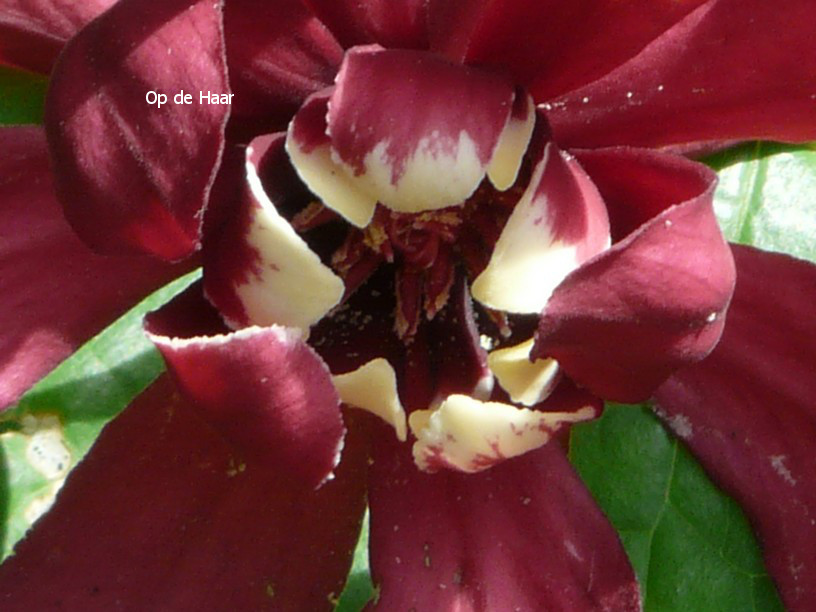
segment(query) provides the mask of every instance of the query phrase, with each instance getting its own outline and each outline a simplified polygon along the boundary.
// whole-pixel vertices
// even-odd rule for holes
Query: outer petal
[[[418,473],[408,453],[394,448],[389,434],[378,438],[370,471],[371,555],[373,579],[381,590],[375,610],[457,610],[468,611],[507,610],[639,610],[638,584],[617,536],[575,474],[558,445],[552,444],[475,476],[444,472],[432,475]]]
[[[485,305],[502,311],[527,314],[541,312],[553,291],[571,271],[610,245],[609,222],[605,205],[598,191],[577,162],[548,142],[534,171],[527,190],[514,208],[495,246],[488,266],[474,281],[472,289],[475,298]]]
[[[299,337],[298,331],[277,326],[248,328],[239,332],[217,335],[220,321],[216,312],[207,306],[200,293],[200,285],[196,285],[147,318],[146,330],[159,349],[180,389],[202,412],[205,419],[215,427],[243,454],[261,467],[273,467],[315,488],[328,479],[338,462],[345,432],[339,408],[339,399],[324,363]]]
[[[712,171],[694,162],[642,150],[615,149],[580,156],[591,163],[596,175],[606,179],[619,198],[642,189],[641,195],[631,197],[636,209],[642,198],[653,203],[666,202],[663,185],[674,183],[667,193],[678,193],[680,184],[689,199],[675,203],[608,250],[568,276],[555,291],[541,315],[533,357],[554,357],[568,376],[602,398],[633,403],[648,398],[656,387],[676,369],[706,357],[719,339],[734,284],[734,263],[713,213],[712,196],[716,177]],[[603,182],[599,182],[601,193],[608,191]],[[630,179],[624,188],[623,177]]]
[[[471,195],[483,178],[510,118],[515,93],[511,83],[490,73],[449,63],[431,54],[404,50],[383,50],[377,46],[352,49],[346,54],[329,106],[327,128],[335,158],[350,175],[358,187],[391,209],[403,212],[416,212],[459,204]]]
[[[231,130],[243,135],[283,130],[302,102],[312,93],[331,85],[343,56],[343,51],[329,31],[297,0],[231,0],[226,4],[224,21],[231,90],[236,93],[232,105]]]
[[[66,41],[76,34],[82,27],[113,4],[115,0],[86,0],[82,2],[72,2],[64,0],[1,0],[0,5],[0,63],[12,64],[29,70],[46,74],[50,73],[53,63]]]
[[[364,506],[365,455],[357,442],[351,442],[336,480],[316,492],[278,471],[266,471],[244,460],[183,400],[164,377],[105,429],[88,455],[69,477],[52,510],[37,525],[0,570],[0,607],[8,612],[57,609],[95,611],[120,609],[141,610],[331,610],[331,595],[339,592],[347,573]]]
[[[267,194],[261,180],[260,169],[265,159],[273,158],[282,164],[288,164],[284,151],[284,133],[256,138],[246,149],[246,184],[242,185],[243,193],[234,194],[232,217],[215,241],[207,244],[205,264],[205,283],[207,294],[225,318],[235,327],[275,324],[306,329],[320,319],[341,300],[345,284],[320,259],[282,216]],[[286,187],[288,177],[282,173],[272,178],[272,197]]]
[[[669,0],[574,0],[567,2],[560,0],[431,0],[429,11],[431,46],[455,60],[495,67],[512,74],[517,82],[527,87],[537,100],[541,101],[594,80],[633,56],[652,40],[706,0],[688,0],[681,2]]]
[[[54,195],[44,134],[40,128],[3,128],[0,132],[0,225],[4,237],[0,241],[0,319],[3,323],[0,343],[0,409],[13,403],[19,395],[87,339],[140,299],[187,270],[145,257],[102,257],[91,252],[75,235],[65,220]]]
[[[593,147],[624,144],[654,146],[730,140],[768,139],[798,142],[816,139],[816,44],[812,24],[816,18],[816,8],[810,0],[793,0],[786,3],[784,10],[761,0],[715,0],[702,6],[655,41],[636,57],[602,79],[551,102],[550,119],[558,142],[565,146]]]
[[[303,0],[326,25],[345,47],[368,43],[378,43],[386,47],[423,49],[427,47],[427,0]]]
[[[189,254],[197,247],[202,216],[223,148],[223,130],[229,106],[200,103],[199,92],[228,93],[222,36],[221,3],[211,1],[174,0],[158,3],[123,0],[75,37],[64,51],[54,73],[46,106],[46,126],[53,157],[57,190],[71,224],[89,245],[108,252],[127,250],[145,251],[167,259],[179,259]],[[166,104],[159,108],[146,102],[150,90],[167,95]],[[182,90],[193,96],[191,104],[179,104],[172,99]]]
[[[657,411],[686,443],[726,491],[735,497],[746,511],[763,544],[767,566],[779,586],[784,603],[791,610],[808,610],[816,599],[816,453],[816,376],[816,301],[816,266],[786,256],[766,253],[746,247],[733,246],[738,272],[736,289],[721,342],[707,359],[674,375],[656,392]]]

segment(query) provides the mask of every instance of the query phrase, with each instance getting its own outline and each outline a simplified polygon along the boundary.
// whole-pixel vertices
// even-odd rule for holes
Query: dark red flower
[[[798,142],[816,138],[816,45],[810,31],[816,8],[799,0],[782,11],[755,1],[611,2],[414,0],[230,2],[120,0],[117,4],[3,3],[0,60],[39,71],[54,66],[46,113],[47,146],[38,128],[4,129],[3,213],[21,237],[0,247],[9,284],[0,311],[19,322],[4,336],[3,399],[8,404],[80,341],[134,298],[197,262],[171,264],[201,251],[205,279],[148,318],[146,329],[164,356],[175,388],[162,378],[107,428],[50,511],[0,571],[11,609],[68,608],[320,608],[341,588],[367,496],[371,512],[372,569],[382,609],[639,609],[638,585],[617,537],[551,437],[564,426],[599,415],[602,399],[633,402],[656,397],[661,414],[750,515],[763,542],[770,570],[790,608],[816,599],[814,446],[812,293],[816,272],[810,264],[725,244],[711,208],[715,173],[674,153],[706,150],[744,139],[769,138]],[[195,101],[151,107],[144,95],[183,91]],[[199,92],[233,94],[233,105],[203,103]],[[67,297],[55,318],[45,300],[55,292]],[[48,252],[30,233],[32,226],[49,231]],[[753,331],[770,318],[760,343]],[[394,429],[351,408],[374,413]]]

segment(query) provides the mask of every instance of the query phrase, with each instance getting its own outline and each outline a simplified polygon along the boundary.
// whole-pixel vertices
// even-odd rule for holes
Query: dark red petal
[[[429,25],[432,48],[455,60],[495,67],[512,75],[516,81],[528,88],[537,101],[542,101],[597,79],[633,56],[652,40],[705,1],[640,0],[621,2],[613,0],[442,0],[431,0],[429,11]]]
[[[790,610],[808,610],[816,599],[816,432],[816,301],[816,266],[784,255],[766,253],[747,247],[733,246],[738,273],[736,289],[721,342],[707,359],[674,375],[656,392],[657,412],[685,442],[722,487],[741,504],[758,533],[769,570],[778,585],[783,601]]]
[[[180,0],[158,3],[122,0],[73,39],[66,47],[54,71],[46,106],[46,125],[54,162],[57,190],[71,224],[88,244],[105,252],[145,251],[167,259],[178,259],[190,254],[198,245],[202,214],[224,146],[223,128],[229,113],[227,105],[200,104],[200,93],[229,94],[224,61],[221,2]],[[168,101],[160,108],[146,102],[149,91],[165,94]],[[190,105],[173,102],[180,90],[192,96]]]
[[[255,327],[232,333],[223,333],[217,314],[202,298],[200,284],[196,284],[164,307],[148,316],[145,327],[161,352],[179,388],[200,410],[204,418],[250,460],[260,467],[272,466],[315,488],[329,477],[338,462],[345,432],[338,397],[325,364],[300,338],[297,330],[280,327]]]
[[[365,453],[356,439],[347,447],[337,479],[316,492],[278,471],[265,471],[235,455],[219,434],[200,418],[164,377],[103,431],[90,453],[70,475],[55,504],[0,569],[0,600],[4,612],[62,609],[89,611],[122,609],[139,610],[331,610],[331,598],[342,588],[364,508]]]
[[[357,44],[377,43],[386,47],[422,49],[427,48],[427,0],[303,0],[329,29],[346,49]]]
[[[92,252],[79,240],[65,220],[54,195],[44,134],[41,128],[5,128],[0,131],[0,223],[3,237],[0,241],[0,319],[3,323],[0,338],[0,409],[13,403],[19,395],[87,339],[140,299],[187,270],[146,257],[103,257]]]
[[[618,149],[583,155],[612,176],[628,177],[627,190],[636,206],[653,198],[656,203],[667,201],[661,191],[669,182],[684,186],[671,188],[668,193],[685,193],[688,197],[661,212],[624,239],[568,276],[552,295],[540,318],[533,357],[554,357],[567,375],[593,393],[608,400],[632,402],[645,400],[675,369],[698,361],[710,353],[720,336],[734,284],[734,265],[730,250],[722,236],[713,212],[712,197],[717,175],[700,164],[646,150]]]
[[[82,27],[113,4],[115,0],[84,0],[80,2],[61,0],[0,0],[0,63],[15,65],[25,69],[44,74],[49,74],[56,58],[66,41],[76,34]]]
[[[473,476],[444,471],[433,475],[418,472],[407,449],[399,449],[382,427],[370,467],[371,557],[373,580],[382,589],[375,609],[388,610],[611,610],[620,611],[639,610],[639,588],[617,535],[574,472],[558,444],[551,444]]]
[[[727,140],[768,139],[798,142],[816,139],[816,39],[812,25],[816,17],[816,7],[811,0],[790,0],[781,11],[776,5],[759,0],[716,0],[701,7],[646,48],[642,53],[604,78],[551,103],[550,119],[558,142],[564,146],[591,147],[617,145],[657,146]]]
[[[405,50],[385,50],[373,46],[353,49],[346,54],[329,105],[327,130],[335,156],[360,188],[388,207],[403,212],[415,212],[459,204],[473,193],[483,178],[510,116],[515,93],[511,83],[491,73],[450,63],[429,53]]]
[[[230,0],[225,7],[224,23],[231,89],[234,93],[230,129],[243,135],[285,130],[287,124],[305,98],[312,93],[331,85],[343,56],[343,51],[331,34],[298,0]]]

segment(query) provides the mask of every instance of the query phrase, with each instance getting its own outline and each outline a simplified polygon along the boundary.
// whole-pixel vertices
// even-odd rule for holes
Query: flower
[[[55,287],[75,283],[63,270],[90,270],[57,327],[59,347],[33,333],[49,315],[38,295],[7,343],[27,342],[10,363],[19,372],[3,390],[10,400],[70,346],[121,305],[185,267],[146,263],[144,253],[172,262],[202,251],[204,281],[150,317],[146,327],[168,363],[175,389],[165,376],[109,427],[42,522],[0,572],[0,581],[18,606],[110,607],[123,600],[136,607],[320,607],[342,582],[367,495],[372,515],[372,565],[383,608],[639,608],[637,583],[616,536],[574,474],[557,443],[545,443],[560,425],[596,415],[598,398],[637,401],[656,393],[660,413],[748,510],[766,546],[768,565],[791,608],[813,599],[811,440],[814,330],[807,322],[815,270],[803,261],[724,245],[710,206],[715,177],[705,168],[668,151],[698,151],[751,137],[803,141],[814,137],[812,8],[803,0],[780,13],[757,2],[599,3],[579,7],[527,2],[276,3],[122,2],[23,13],[0,52],[5,61],[44,69],[61,39],[70,38],[55,66],[45,121],[55,189],[74,232],[98,251],[140,254],[100,257],[85,251],[54,213],[44,142],[37,129],[10,129],[2,134],[10,152],[3,195],[15,220],[44,219],[64,250]],[[147,108],[145,91],[234,92],[234,107],[196,103]],[[27,242],[9,249],[8,260],[47,273],[42,254]],[[767,312],[785,322],[765,329],[765,351],[744,346]],[[782,509],[756,493],[757,474],[764,488],[793,500]],[[394,427],[341,408],[340,402],[377,413]],[[780,424],[772,413],[783,397],[791,424]],[[416,443],[405,445],[404,406]],[[776,35],[803,55],[791,62]],[[501,347],[487,356],[479,334]],[[112,530],[88,543],[92,528]]]

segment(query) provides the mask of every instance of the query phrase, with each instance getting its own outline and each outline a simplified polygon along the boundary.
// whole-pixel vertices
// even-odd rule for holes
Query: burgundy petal
[[[790,0],[783,9],[761,0],[716,0],[703,5],[651,44],[639,55],[602,79],[551,102],[550,118],[558,142],[565,146],[592,147],[614,145],[658,146],[728,140],[765,139],[801,142],[816,138],[816,44],[812,24],[816,18],[816,7],[811,0]]]
[[[338,462],[345,432],[339,406],[339,400],[324,362],[300,338],[297,330],[280,327],[254,327],[232,333],[225,333],[216,312],[203,300],[200,284],[196,284],[161,309],[147,316],[146,329],[161,352],[179,388],[200,410],[205,419],[250,460],[262,467],[272,466],[315,488],[328,479]]]
[[[701,363],[678,372],[656,391],[657,412],[685,442],[722,487],[739,501],[758,533],[769,570],[778,585],[783,601],[790,610],[808,610],[816,599],[816,453],[816,378],[813,373],[816,366],[816,266],[784,255],[766,253],[747,247],[733,246],[738,273],[736,289],[722,339],[712,354]]]
[[[552,444],[476,475],[464,475],[447,472],[430,475],[418,472],[408,452],[396,448],[388,434],[377,437],[370,471],[371,557],[373,580],[382,589],[374,609],[391,610],[613,610],[618,611],[639,610],[639,588],[617,535],[574,472],[558,444]]]
[[[95,611],[120,609],[141,610],[331,610],[331,598],[343,587],[364,507],[365,455],[358,439],[351,439],[336,479],[316,492],[278,471],[265,471],[235,455],[217,431],[204,422],[163,377],[103,431],[91,452],[69,477],[54,506],[16,548],[15,555],[0,568],[0,607],[7,612],[57,609]]]
[[[509,119],[516,93],[511,83],[491,73],[450,63],[432,54],[407,50],[386,50],[372,45],[347,51],[329,105],[327,129],[336,158],[361,189],[389,208],[403,212],[417,212],[459,204],[473,193],[484,176]]]
[[[231,130],[242,135],[284,130],[289,120],[308,95],[332,84],[344,52],[331,34],[298,0],[231,0],[226,4],[224,21],[231,90],[236,93],[232,105]]]
[[[482,0],[431,0],[429,11],[429,28],[432,48],[455,60],[495,67],[512,74],[517,82],[527,87],[539,102],[597,79],[633,56],[652,40],[705,1],[640,0],[621,2],[613,0]]]
[[[0,214],[3,237],[0,241],[0,321],[4,321],[0,343],[0,408],[5,407],[82,343],[143,297],[184,272],[185,268],[168,265],[148,257],[103,257],[92,252],[79,240],[65,220],[54,195],[44,134],[41,128],[5,128],[0,131]]]
[[[223,129],[229,112],[229,105],[200,103],[200,93],[229,94],[224,63],[221,3],[210,1],[175,0],[159,3],[122,0],[78,35],[66,47],[54,72],[46,105],[46,126],[53,157],[57,190],[71,224],[88,244],[105,252],[145,251],[167,259],[180,259],[197,248],[203,211],[224,145]],[[168,96],[161,109],[146,101],[151,90]],[[173,101],[181,90],[192,96],[190,104]]]
[[[662,191],[665,185],[669,194],[683,193],[687,199],[677,201],[611,248],[569,275],[555,291],[541,315],[533,357],[554,357],[568,376],[595,394],[609,400],[630,402],[643,401],[677,368],[701,360],[713,349],[722,331],[724,317],[734,286],[734,266],[731,253],[721,234],[711,205],[716,174],[700,164],[646,150],[615,149],[582,154],[579,160],[586,161],[590,176],[601,175],[618,190],[618,198],[630,193],[635,215],[642,207],[668,203]],[[600,192],[604,195],[606,185],[599,181]]]
[[[72,2],[65,0],[0,0],[0,64],[9,64],[44,74],[49,74],[56,58],[66,41],[76,34],[82,27],[113,4],[115,0],[84,0],[80,2]]]
[[[387,47],[422,49],[427,48],[427,0],[303,0],[326,25],[345,48],[355,45],[369,43],[377,43]]]

